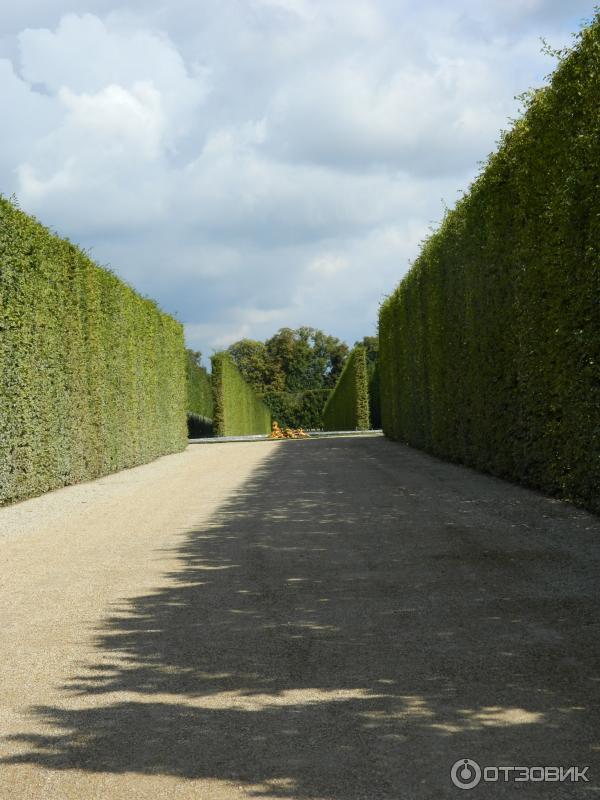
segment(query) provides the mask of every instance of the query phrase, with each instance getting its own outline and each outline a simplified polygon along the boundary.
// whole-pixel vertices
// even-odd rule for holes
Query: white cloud
[[[131,92],[120,86],[112,84],[94,94],[83,93],[78,95],[67,88],[60,88],[58,95],[60,101],[68,111],[67,124],[79,129],[82,133],[93,136],[99,144],[103,143],[115,152],[136,149],[147,158],[155,158],[159,155],[166,126],[166,118],[162,107],[161,96],[152,83],[144,81],[134,83]]]
[[[0,192],[16,192],[23,207],[82,245],[186,322],[191,343],[207,352],[243,336],[262,338],[283,325],[313,324],[352,341],[374,331],[378,304],[404,274],[430,224],[441,218],[442,198],[451,206],[458,190],[465,188],[517,106],[514,95],[538,83],[552,63],[539,53],[539,35],[558,45],[567,43],[578,19],[592,12],[585,0],[502,0],[410,3],[406,0],[209,0],[191,0],[121,0],[118,12],[110,0],[25,0],[5,10],[0,27],[0,92],[3,108]]]
[[[151,84],[160,95],[174,136],[185,132],[193,122],[193,116],[208,93],[209,77],[207,69],[187,68],[176,47],[165,34],[140,26],[140,20],[122,13],[109,15],[104,21],[91,14],[80,15],[68,14],[61,18],[56,30],[27,28],[19,36],[21,59],[21,74],[26,81],[46,87],[49,92],[57,93],[65,87],[77,94],[97,94],[114,84],[128,91],[139,84]]]
[[[21,56],[19,90],[31,105],[36,97],[52,108],[38,128],[37,135],[12,162],[18,179],[15,188],[24,206],[46,219],[50,208],[50,222],[59,229],[96,235],[159,224],[167,225],[170,202],[177,171],[171,164],[176,160],[179,143],[188,135],[207,95],[206,70],[191,74],[169,37],[141,28],[131,30],[131,18],[112,15],[105,22],[89,14],[84,16],[66,15],[54,31],[26,29],[19,37]]]
[[[243,338],[253,338],[253,334],[258,330],[262,331],[264,339],[268,334],[264,331],[272,331],[275,327],[286,326],[287,308],[267,310],[245,306],[226,309],[221,320],[213,323],[187,324],[185,328],[186,339],[192,347],[197,346],[203,346],[210,341],[211,351],[203,351],[208,358],[212,351],[218,351]]]
[[[338,64],[324,76],[312,68],[276,93],[267,114],[265,148],[271,148],[283,158],[341,166],[357,170],[383,166],[415,174],[455,173],[472,165],[473,154],[497,134],[499,122],[504,120],[512,106],[512,97],[504,98],[495,71],[476,55],[470,58],[437,58],[436,63],[425,66],[403,65],[387,75],[380,65],[345,62]]]
[[[356,175],[335,172],[326,164],[312,165],[270,158],[268,152],[249,143],[243,133],[232,130],[217,130],[210,135],[200,156],[186,167],[179,180],[179,218],[207,231],[207,235],[221,237],[237,237],[267,246],[271,243],[294,242],[330,238],[367,229],[389,218],[424,204],[426,189],[422,184],[413,184],[398,175],[364,173]]]
[[[305,19],[312,20],[316,17],[310,3],[306,0],[257,0],[256,5],[274,9],[279,9]]]
[[[307,269],[318,278],[330,278],[338,275],[346,270],[349,265],[347,259],[337,254],[328,253],[318,256],[310,262]]]

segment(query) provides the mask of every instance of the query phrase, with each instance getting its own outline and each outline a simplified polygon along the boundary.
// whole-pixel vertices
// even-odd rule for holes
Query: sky
[[[521,105],[515,96],[544,82],[555,61],[542,52],[542,37],[553,47],[564,47],[594,10],[593,0],[302,0],[22,0],[17,5],[4,0],[0,23],[0,98],[4,111],[0,137],[0,191],[52,229],[82,246],[91,256],[184,323],[188,345],[208,355],[243,337],[265,339],[281,327],[315,326],[350,343],[376,332],[379,303],[394,289],[419,252],[420,244],[469,184]]]

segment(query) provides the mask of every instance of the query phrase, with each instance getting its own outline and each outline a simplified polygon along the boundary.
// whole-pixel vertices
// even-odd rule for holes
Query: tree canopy
[[[337,338],[326,334],[322,331],[311,327],[301,327],[295,330],[288,328],[282,328],[273,336],[264,342],[247,339],[243,339],[231,345],[227,350],[245,379],[261,394],[277,392],[300,392],[308,390],[327,389],[334,386],[342,369],[349,350],[348,346]]]

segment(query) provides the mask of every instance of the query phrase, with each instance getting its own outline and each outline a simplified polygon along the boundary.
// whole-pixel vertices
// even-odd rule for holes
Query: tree
[[[259,393],[274,392],[299,392],[307,390],[330,388],[334,386],[341,371],[348,353],[348,347],[344,342],[317,329],[306,327],[295,329],[283,328],[265,342],[243,339],[231,345],[228,351],[244,377]]]
[[[334,386],[343,368],[348,352],[348,346],[337,338],[326,334],[320,330],[305,326],[297,329],[283,328],[265,342],[243,339],[230,346],[228,351],[244,377],[268,403],[281,424],[299,427],[315,428],[320,426],[320,414],[329,390]]]
[[[188,358],[191,363],[195,364],[202,369],[202,362],[201,364],[202,356],[202,351],[195,351],[188,348],[186,350]]]
[[[271,357],[264,343],[259,341],[248,339],[243,339],[229,346],[228,351],[245,380],[256,389],[258,393],[262,394],[268,391],[282,391],[285,385],[285,376],[278,362]]]
[[[312,389],[330,388],[335,385],[348,353],[348,346],[337,338],[326,334],[320,330],[305,326],[297,329],[282,328],[264,344],[271,359],[278,364],[285,377],[285,390],[294,392]]]

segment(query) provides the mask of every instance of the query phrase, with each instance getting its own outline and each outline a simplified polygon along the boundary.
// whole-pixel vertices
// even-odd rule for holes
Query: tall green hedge
[[[500,146],[466,196],[447,215],[439,231],[429,239],[407,277],[382,306],[380,317],[380,354],[383,425],[386,435],[440,455],[600,509],[600,111],[600,17],[582,33],[575,48],[564,54],[549,86],[531,96],[524,117],[503,137]]]
[[[54,235],[5,199],[0,197],[0,503],[5,503],[148,461],[160,455],[180,450],[186,445],[184,349],[182,326],[108,272],[94,264],[80,249]]]
[[[299,392],[268,392],[261,397],[270,409],[273,419],[277,420],[281,427],[302,428],[309,430],[323,429],[323,409],[332,389],[313,389]]]
[[[214,431],[216,436],[233,436],[271,433],[271,413],[269,409],[250,386],[245,382],[228,353],[218,353],[212,357],[212,374],[214,398]]]
[[[213,391],[211,377],[207,370],[198,363],[197,356],[193,351],[186,349],[185,357],[187,380],[187,411],[212,420],[214,410]]]
[[[213,432],[212,420],[214,412],[213,390],[211,377],[207,370],[198,363],[199,354],[186,348],[185,355],[185,362],[187,381],[187,413],[188,437],[193,438],[211,436]]]
[[[379,360],[368,364],[369,409],[370,420],[372,429],[381,429],[381,403],[380,380],[380,373]]]
[[[348,358],[341,374],[323,410],[323,420],[325,430],[367,430],[369,426],[369,380],[365,347],[359,345],[354,348]]]

